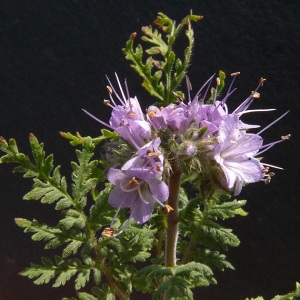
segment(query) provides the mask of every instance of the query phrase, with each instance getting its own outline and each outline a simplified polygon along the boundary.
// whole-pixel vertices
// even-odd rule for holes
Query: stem
[[[169,196],[168,203],[173,209],[173,211],[170,211],[167,216],[166,242],[165,253],[165,267],[171,267],[176,266],[176,253],[178,233],[178,198],[180,185],[181,175],[181,171],[177,161],[173,160],[174,161],[170,161],[172,172],[169,179]]]
[[[129,295],[122,289],[118,283],[113,277],[109,268],[106,264],[105,259],[105,257],[102,257],[97,240],[95,236],[95,234],[91,228],[86,218],[86,227],[90,241],[91,241],[93,247],[99,263],[101,272],[104,274],[110,285],[112,289],[118,297],[118,298],[122,300],[126,300],[129,299]]]

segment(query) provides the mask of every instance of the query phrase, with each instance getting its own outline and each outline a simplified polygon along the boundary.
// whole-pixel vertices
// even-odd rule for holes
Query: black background
[[[276,112],[252,115],[252,123],[266,125],[287,110],[292,110],[286,117],[263,134],[266,143],[278,139],[282,134],[292,133],[292,139],[273,148],[265,154],[265,162],[284,167],[285,171],[277,171],[270,185],[259,183],[246,187],[238,198],[248,200],[246,209],[250,214],[245,218],[238,218],[227,223],[241,239],[241,245],[229,251],[228,256],[236,271],[215,272],[219,285],[198,290],[194,299],[223,299],[234,300],[261,295],[268,299],[277,294],[284,294],[294,289],[296,281],[300,280],[299,234],[300,220],[299,177],[298,173],[299,161],[299,69],[300,27],[298,21],[300,10],[299,1],[262,0],[244,1],[231,0],[207,1],[151,1],[53,0],[49,1],[35,0],[2,0],[0,7],[0,134],[7,139],[13,136],[18,142],[20,150],[29,153],[28,135],[31,131],[45,144],[47,153],[55,153],[55,163],[62,165],[62,172],[68,175],[70,159],[74,159],[74,151],[67,141],[59,136],[58,131],[79,132],[83,135],[98,136],[100,126],[82,112],[81,107],[108,121],[110,111],[102,105],[102,100],[107,97],[105,73],[112,78],[115,71],[123,78],[127,78],[132,96],[137,95],[145,107],[153,101],[140,86],[141,81],[124,58],[121,49],[133,31],[140,33],[141,26],[151,24],[160,10],[174,19],[180,20],[188,14],[191,8],[195,14],[204,15],[204,19],[194,25],[196,43],[194,48],[192,64],[188,73],[195,90],[212,74],[221,69],[228,74],[239,70],[241,74],[236,82],[237,92],[230,98],[229,107],[234,108],[255,88],[260,77],[268,78],[254,107],[277,108]],[[50,286],[35,286],[30,280],[16,275],[32,262],[40,263],[40,256],[47,254],[40,243],[33,242],[13,222],[14,217],[35,218],[54,225],[60,216],[51,207],[35,202],[22,201],[23,195],[30,189],[31,183],[19,174],[11,174],[12,166],[2,165],[0,169],[0,299],[51,300],[73,295],[71,285],[53,290]],[[148,298],[137,294],[132,299]]]

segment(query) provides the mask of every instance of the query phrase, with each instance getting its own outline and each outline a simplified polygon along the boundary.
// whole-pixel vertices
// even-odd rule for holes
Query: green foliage
[[[135,270],[133,263],[146,260],[149,256],[154,243],[155,229],[148,226],[141,227],[135,224],[130,224],[124,234],[119,238],[112,239],[104,237],[97,238],[103,229],[109,225],[115,213],[115,209],[108,205],[108,197],[111,190],[111,184],[106,185],[101,191],[97,188],[104,185],[100,183],[105,179],[104,172],[98,160],[93,160],[95,148],[99,141],[116,138],[105,130],[104,137],[94,138],[69,135],[64,136],[75,141],[81,139],[72,144],[80,146],[81,150],[76,150],[78,162],[72,162],[72,184],[68,185],[65,177],[61,176],[59,167],[54,167],[52,154],[46,157],[41,143],[31,134],[30,138],[33,160],[28,156],[18,151],[16,142],[12,139],[8,143],[1,137],[0,142],[0,149],[6,153],[1,158],[2,163],[13,162],[19,164],[14,170],[25,173],[25,177],[33,178],[33,188],[24,196],[24,200],[38,200],[46,204],[56,204],[54,209],[61,210],[61,219],[55,227],[40,223],[36,220],[31,221],[23,218],[16,218],[15,222],[19,227],[24,228],[24,232],[32,233],[32,241],[43,241],[46,249],[61,248],[61,256],[55,255],[55,263],[49,258],[42,258],[42,265],[33,264],[20,274],[33,279],[35,284],[44,284],[54,280],[53,287],[59,287],[74,277],[75,289],[79,290],[84,288],[88,282],[92,280],[96,286],[93,291],[97,298],[85,292],[78,292],[79,299],[114,299],[116,294],[120,299],[127,299],[132,290],[131,275]],[[116,227],[121,226],[127,218],[125,213],[120,213],[115,222]],[[88,197],[94,202],[86,209]],[[110,285],[105,284],[102,280],[103,276],[107,279]],[[67,186],[71,187],[70,192]]]
[[[78,290],[84,287],[89,280],[90,274],[94,269],[95,264],[92,258],[86,257],[82,263],[78,258],[66,260],[61,257],[57,256],[56,255],[54,264],[50,259],[43,257],[42,262],[43,265],[31,264],[31,267],[22,272],[21,271],[21,275],[26,276],[31,279],[35,279],[34,283],[38,285],[46,283],[50,283],[48,282],[55,277],[56,277],[53,287],[58,287],[66,284],[66,282],[76,275],[75,284],[75,289]]]
[[[161,100],[164,107],[173,102],[177,102],[179,98],[183,98],[183,93],[177,90],[178,87],[187,71],[190,60],[194,40],[193,37],[193,31],[191,27],[191,22],[201,20],[202,17],[191,14],[184,18],[178,25],[163,13],[159,13],[157,18],[154,22],[158,29],[154,29],[150,26],[141,27],[143,32],[142,41],[151,45],[145,51],[140,43],[134,50],[134,41],[137,33],[133,33],[123,49],[126,59],[132,62],[132,66],[143,79],[143,87],[153,96]],[[176,40],[179,34],[186,26],[187,28],[185,33],[188,41],[188,44],[184,51],[182,60],[176,56],[173,47]],[[144,63],[145,57],[148,57]]]
[[[67,300],[103,300],[128,299],[134,288],[145,293],[153,293],[153,300],[168,299],[193,299],[192,289],[217,283],[213,273],[213,267],[222,270],[234,268],[222,252],[239,245],[239,240],[230,229],[223,226],[223,221],[231,217],[248,215],[243,209],[246,200],[232,200],[230,195],[217,188],[215,184],[207,185],[208,179],[204,176],[199,175],[200,160],[192,165],[192,159],[181,165],[176,161],[179,148],[175,142],[170,144],[167,152],[175,155],[166,159],[170,165],[170,172],[175,171],[176,186],[168,185],[176,191],[175,196],[174,207],[164,206],[170,210],[169,215],[161,207],[156,208],[148,224],[140,225],[128,220],[127,212],[123,210],[117,211],[107,203],[113,185],[104,183],[109,163],[94,157],[96,148],[103,142],[110,142],[112,156],[120,158],[119,163],[126,162],[133,154],[133,149],[115,132],[103,129],[100,136],[95,138],[83,137],[78,133],[60,132],[61,136],[69,140],[72,146],[79,147],[76,151],[77,161],[71,162],[72,172],[70,179],[61,175],[60,166],[54,166],[53,154],[46,157],[43,144],[31,133],[29,137],[32,155],[29,156],[19,152],[16,141],[12,138],[8,142],[0,136],[0,150],[5,153],[0,159],[0,163],[16,163],[14,171],[24,173],[24,177],[33,179],[33,188],[24,196],[24,200],[35,200],[61,211],[61,217],[56,226],[50,226],[33,219],[15,218],[16,224],[32,235],[32,240],[43,242],[47,250],[56,250],[54,257],[42,257],[41,264],[32,264],[20,274],[32,279],[36,285],[51,283],[53,287],[60,287],[72,279],[77,293],[77,298],[63,298]],[[132,34],[124,50],[126,59],[132,61],[132,66],[143,79],[143,85],[149,93],[159,99],[163,106],[183,100],[184,96],[178,88],[187,71],[190,61],[194,41],[191,23],[202,18],[191,13],[178,24],[160,12],[155,22],[156,28],[148,26],[142,28],[144,35],[140,38],[147,46],[138,45],[134,48],[136,33]],[[179,256],[168,267],[164,266],[164,260],[170,252],[164,253],[164,243],[171,241],[166,234],[173,225],[177,236],[177,220],[179,225],[178,250],[175,243],[173,248],[179,252]],[[225,85],[225,73],[220,70],[216,88],[212,88],[209,103],[213,103]],[[181,58],[174,51],[174,47],[183,28],[187,42]],[[292,300],[300,296],[300,286],[297,282],[296,290],[286,295],[276,297],[272,300]],[[190,200],[190,194],[180,184],[188,187],[196,185],[203,193]],[[208,128],[204,127],[197,132],[201,138]],[[111,237],[109,233],[122,231],[126,228],[122,234]],[[88,283],[92,284],[91,293],[86,291]],[[194,130],[189,133],[189,139],[193,140]],[[169,216],[174,212],[175,216],[172,223]],[[143,268],[137,270],[137,263],[143,264]],[[263,300],[261,296],[250,300]],[[179,213],[177,217],[177,199]],[[177,187],[180,193],[177,198]]]
[[[85,138],[81,136],[79,132],[76,132],[76,135],[74,135],[69,132],[60,132],[60,135],[65,138],[69,140],[70,140],[70,144],[73,146],[83,145],[85,141]],[[94,138],[92,138],[92,144],[96,145],[106,140],[115,139],[119,137],[119,135],[115,132],[110,131],[106,129],[102,129],[101,132],[102,133],[100,137]]]
[[[230,196],[222,191],[216,191],[212,197],[207,199],[200,196],[188,201],[181,196],[185,205],[181,204],[182,207],[179,213],[180,223],[180,232],[183,236],[179,243],[180,252],[184,253],[182,257],[182,263],[190,262],[191,260],[205,264],[211,267],[216,267],[222,270],[229,268],[233,269],[233,266],[226,260],[226,256],[219,251],[222,250],[227,250],[231,247],[239,246],[239,239],[233,234],[231,229],[226,228],[215,221],[222,220],[233,217],[236,215],[246,216],[247,214],[242,208],[246,202],[245,200],[238,201],[234,200],[229,201]]]
[[[293,291],[285,295],[278,295],[271,299],[272,300],[295,300],[299,298],[300,296],[300,285],[297,281],[296,283],[296,289]],[[264,298],[260,296],[256,298],[247,298],[244,300],[264,300]]]
[[[153,299],[161,299],[165,295],[166,299],[193,299],[193,294],[191,290],[193,288],[203,286],[207,286],[210,284],[215,284],[216,282],[213,276],[212,270],[206,265],[194,262],[191,262],[184,265],[172,267],[166,267],[158,265],[152,265],[144,268],[139,271],[134,278],[135,287],[143,292],[153,292]]]

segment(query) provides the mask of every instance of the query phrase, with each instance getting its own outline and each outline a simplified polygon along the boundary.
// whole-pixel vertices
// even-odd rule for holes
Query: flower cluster
[[[121,166],[116,165],[111,167],[108,172],[107,178],[115,186],[109,197],[109,203],[117,209],[117,214],[121,208],[130,208],[131,213],[128,223],[132,217],[137,223],[146,223],[153,212],[155,202],[162,206],[170,207],[163,204],[168,198],[169,192],[167,184],[162,180],[167,178],[167,168],[169,160],[178,160],[179,165],[185,170],[191,170],[200,176],[204,174],[217,173],[209,178],[215,178],[219,186],[227,190],[232,190],[235,196],[239,194],[244,184],[262,181],[269,182],[273,172],[269,172],[269,167],[279,168],[262,162],[259,155],[273,146],[289,137],[285,136],[281,140],[265,145],[260,134],[284,116],[286,113],[257,133],[248,133],[249,129],[257,128],[260,126],[246,124],[241,121],[241,116],[246,113],[260,111],[270,111],[274,109],[248,110],[250,105],[259,95],[258,90],[263,84],[266,79],[260,79],[258,86],[232,113],[228,113],[226,102],[230,95],[234,92],[232,88],[234,80],[239,73],[232,73],[233,80],[226,94],[222,99],[218,99],[218,89],[220,85],[220,78],[216,80],[216,86],[208,99],[208,95],[214,75],[205,83],[192,99],[189,87],[187,92],[188,98],[187,104],[177,93],[178,104],[173,103],[165,107],[150,106],[144,115],[136,97],[131,98],[125,81],[126,95],[116,75],[121,97],[108,79],[110,100],[104,100],[105,104],[112,108],[112,113],[108,124],[85,111],[89,115],[106,126],[117,132],[120,136],[132,149],[132,156]],[[186,165],[194,167],[184,169]],[[187,78],[187,87],[190,86]]]

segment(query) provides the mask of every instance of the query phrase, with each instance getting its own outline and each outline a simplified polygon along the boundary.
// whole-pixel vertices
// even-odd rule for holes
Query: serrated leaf
[[[75,281],[75,289],[78,290],[84,287],[85,287],[85,286],[89,280],[90,276],[90,270],[82,270],[78,275]]]
[[[73,210],[69,210],[67,213],[68,215],[65,216],[65,218],[59,221],[58,226],[64,230],[68,230],[71,228],[80,228],[80,229],[84,228],[85,224],[85,220],[81,214],[73,215],[68,214],[70,211],[74,211]]]
[[[181,299],[192,300],[193,298],[193,294],[189,287],[189,283],[186,280],[179,277],[174,276],[164,281],[160,286],[155,292],[153,295],[153,300],[159,300],[163,298],[161,297],[165,297],[165,299],[175,299],[179,300]]]
[[[68,281],[76,274],[77,270],[75,269],[68,269],[66,270],[61,272],[57,278],[55,282],[52,286],[53,287],[58,287],[66,284],[67,280]]]
[[[80,300],[97,300],[97,298],[92,295],[85,292],[81,292],[77,293],[77,294]]]
[[[71,255],[75,255],[77,252],[79,248],[83,243],[82,241],[80,241],[74,240],[70,242],[64,249],[62,255],[63,258],[65,258]]]
[[[42,267],[38,265],[32,264],[30,268],[24,269],[26,270],[20,273],[22,276],[26,276],[31,279],[38,278],[32,282],[38,285],[48,283],[55,275],[55,270],[53,269],[49,269]]]
[[[229,245],[230,246],[238,246],[240,242],[238,238],[233,234],[231,229],[229,229],[225,228],[218,224],[210,220],[206,220],[204,225],[201,227],[201,231],[199,233],[199,238],[201,239],[201,243],[208,246],[213,248],[217,248],[221,247],[225,250],[228,250]]]
[[[208,213],[210,217],[215,218],[219,218],[224,220],[228,218],[231,218],[238,214],[244,216],[248,215],[247,214],[241,207],[245,205],[246,204],[246,200],[242,200],[236,201],[238,200],[234,200],[230,202],[225,202],[221,204],[214,204],[210,209]]]

